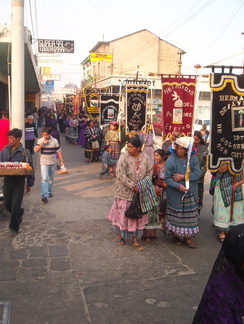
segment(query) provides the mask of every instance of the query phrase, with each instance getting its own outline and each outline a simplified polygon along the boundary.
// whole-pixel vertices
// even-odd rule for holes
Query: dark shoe
[[[49,193],[49,198],[52,198],[53,196],[53,194],[51,193]]]
[[[42,202],[47,203],[48,201],[47,197],[42,197]]]
[[[177,245],[181,245],[182,243],[182,242],[179,237],[173,236],[173,243]]]
[[[18,234],[19,230],[20,229],[15,229],[9,226],[10,231],[12,235],[14,235]]]
[[[19,222],[19,226],[21,224],[23,220],[22,216],[24,213],[24,208],[20,208],[20,213]]]
[[[188,247],[192,249],[196,248],[195,247],[195,243],[193,242],[189,239],[184,239],[184,244]]]

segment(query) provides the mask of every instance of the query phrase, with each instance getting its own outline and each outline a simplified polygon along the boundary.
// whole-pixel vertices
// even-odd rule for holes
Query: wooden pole
[[[230,218],[230,222],[232,222],[234,209],[234,205],[235,195],[236,191],[232,189],[232,198],[231,203]],[[233,184],[237,183],[236,182],[236,175],[233,175]]]

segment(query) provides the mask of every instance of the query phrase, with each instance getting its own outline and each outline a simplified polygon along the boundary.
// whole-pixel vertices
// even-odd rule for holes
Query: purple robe
[[[83,146],[84,148],[85,144],[85,129],[87,124],[86,120],[85,122],[80,123],[80,132],[79,136],[78,145]]]
[[[200,314],[198,315],[198,319],[194,318],[193,323],[196,324],[239,324],[244,323],[244,280],[241,279],[234,270],[228,263],[216,276],[209,281],[205,289],[199,308]]]

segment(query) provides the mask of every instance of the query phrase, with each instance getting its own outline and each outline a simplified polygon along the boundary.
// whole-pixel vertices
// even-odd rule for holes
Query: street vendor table
[[[0,169],[0,176],[12,176],[10,175],[17,176],[24,176],[33,175],[33,170],[29,169]]]

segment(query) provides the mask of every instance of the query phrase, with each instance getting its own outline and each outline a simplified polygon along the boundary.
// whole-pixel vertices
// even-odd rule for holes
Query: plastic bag
[[[126,211],[125,212],[126,217],[128,218],[135,219],[142,218],[142,213],[139,200],[139,193],[134,193],[134,195],[130,205]]]
[[[60,171],[59,170],[58,174],[67,174],[68,172],[64,165],[62,165]]]

